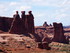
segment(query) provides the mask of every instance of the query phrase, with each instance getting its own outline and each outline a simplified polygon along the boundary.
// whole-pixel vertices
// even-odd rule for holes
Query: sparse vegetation
[[[3,43],[0,43],[0,49],[8,53],[70,53],[70,44],[57,43],[57,42],[53,42],[48,45],[51,47],[51,50],[41,49],[40,48],[37,48],[37,42],[35,42],[35,39],[33,39],[34,37],[33,38],[30,38],[31,37],[25,36],[25,35],[18,35],[17,34],[15,35],[13,34],[13,35],[12,34],[10,35],[8,34],[8,36],[7,36],[7,33],[5,38],[7,38],[8,37],[8,42],[3,42]],[[46,36],[48,35],[48,37],[50,37],[50,38],[53,37],[53,33],[50,32],[50,33],[49,32],[45,32],[44,34],[46,33],[47,35]],[[67,33],[64,34],[67,35],[67,36],[70,35],[70,34]],[[21,39],[22,41],[18,41],[18,39],[17,38],[19,38],[19,40]],[[43,33],[44,31],[42,30]],[[49,30],[50,31],[51,29]],[[33,36],[33,35],[30,35]],[[3,35],[2,35],[3,36]],[[17,36],[16,35],[17,35]],[[21,38],[22,38],[22,39]],[[3,53],[4,53],[4,52]]]
[[[66,53],[70,52],[70,44],[66,44],[53,42],[53,43],[50,44],[50,46],[52,49],[53,50],[59,51],[62,52],[66,52]]]

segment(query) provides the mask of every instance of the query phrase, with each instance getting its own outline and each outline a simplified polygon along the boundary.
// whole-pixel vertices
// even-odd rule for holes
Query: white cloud
[[[19,4],[16,2],[11,2],[10,5],[13,6]]]
[[[23,10],[27,10],[31,9],[31,6],[20,6],[20,10],[22,11]]]
[[[32,0],[28,2],[32,5],[43,6],[49,6],[58,7],[69,6],[70,2],[69,0]]]
[[[0,4],[0,8],[3,9],[4,9],[4,5]]]
[[[62,6],[66,4],[68,0],[64,0],[62,3]]]
[[[6,12],[7,10],[6,6],[4,4],[0,4],[0,12],[3,13],[1,12]]]
[[[14,13],[13,12],[15,12],[17,9],[19,12],[22,11],[22,10],[29,11],[29,10],[33,10],[34,16],[41,20],[43,19],[43,20],[46,20],[49,19],[49,20],[52,20],[53,19],[61,20],[61,19],[66,17],[66,18],[69,18],[70,17],[69,15],[69,12],[70,12],[70,0],[19,0],[19,1],[15,1],[15,2],[13,1],[12,2],[10,1],[10,2],[6,2],[7,3],[3,2],[3,3],[0,3],[0,11],[1,12],[0,15],[6,15],[7,16],[8,13],[10,17],[11,14],[13,15]],[[40,11],[39,10],[38,8],[36,8],[36,7],[41,7],[42,9],[40,9]],[[44,10],[43,9],[46,8],[46,11]],[[47,7],[49,10],[47,10]],[[47,17],[46,19],[45,17]],[[52,17],[52,19],[50,17]],[[46,12],[46,11],[48,11]],[[40,12],[42,12],[40,13]],[[44,19],[43,18],[44,17]],[[37,19],[36,19],[38,21]],[[35,8],[34,7],[35,7]],[[49,9],[50,8],[50,9]],[[38,9],[38,10],[37,9]],[[42,11],[41,11],[42,10]],[[36,11],[37,11],[37,12]],[[13,13],[13,14],[12,14]],[[38,18],[39,17],[39,18]],[[49,18],[48,18],[49,17]]]
[[[34,2],[41,2],[45,0],[43,0],[31,0]]]
[[[59,20],[66,18],[68,15],[63,13],[64,14],[56,14],[54,15],[54,19]]]
[[[33,15],[37,15],[34,17],[38,17],[36,18],[40,17],[44,17],[45,15],[45,13],[37,12]]]

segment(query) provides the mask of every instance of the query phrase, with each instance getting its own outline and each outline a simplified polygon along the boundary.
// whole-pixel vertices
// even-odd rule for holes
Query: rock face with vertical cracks
[[[10,28],[9,33],[16,34],[22,34],[23,33],[22,29],[23,31],[22,27],[22,23],[20,17],[18,13],[18,11],[15,12],[17,13],[13,16],[14,18]]]
[[[65,36],[64,37],[64,32],[63,28],[62,23],[53,23],[54,29],[54,36],[53,41],[63,43],[68,43]]]
[[[8,32],[11,26],[11,24],[13,20],[13,18],[7,17],[0,17],[0,30],[5,31],[3,32]]]
[[[15,15],[13,15],[13,18],[7,17],[0,17],[0,30],[5,31],[3,32],[8,32],[12,34],[25,34],[29,33],[34,34],[35,33],[34,24],[34,17],[32,13],[32,11],[27,12],[30,14],[26,15],[25,16],[25,11],[20,12],[23,13],[21,15],[21,19],[20,16],[18,13],[18,12],[17,10]]]
[[[34,24],[34,17],[32,13],[32,11],[27,12],[30,14],[26,15],[26,21],[27,25],[26,23],[27,27],[26,25],[27,28],[27,31],[30,33],[34,34],[35,33]]]

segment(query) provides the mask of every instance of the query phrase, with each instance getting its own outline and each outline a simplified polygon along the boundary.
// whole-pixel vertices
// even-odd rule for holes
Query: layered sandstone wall
[[[66,41],[68,41],[64,35],[64,32],[62,23],[53,23],[54,29],[54,36],[53,41],[63,43],[69,43]]]
[[[5,32],[9,31],[9,30],[11,26],[11,24],[13,20],[13,18],[7,17],[0,17],[0,30],[5,31]]]

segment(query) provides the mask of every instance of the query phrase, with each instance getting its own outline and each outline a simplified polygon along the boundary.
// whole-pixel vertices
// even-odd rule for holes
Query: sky
[[[21,15],[21,11],[26,11],[26,14],[28,14],[28,11],[32,11],[32,12],[34,16],[34,18],[35,26],[39,26],[43,25],[43,24],[45,21],[49,24],[53,24],[53,22],[61,23],[59,22],[63,23],[64,26],[70,25],[70,0],[0,0],[0,16],[10,17],[14,16],[12,15],[15,14],[15,11],[19,11],[20,16]]]

